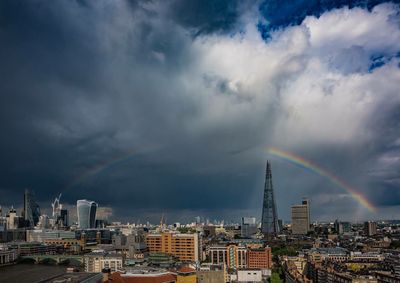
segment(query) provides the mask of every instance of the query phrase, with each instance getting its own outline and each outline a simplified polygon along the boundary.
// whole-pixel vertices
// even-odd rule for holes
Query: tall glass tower
[[[38,204],[36,203],[35,198],[33,192],[32,192],[27,189],[26,189],[24,193],[24,219],[26,223],[27,226],[31,227],[36,226],[36,225],[39,221],[40,214],[40,208]]]
[[[264,191],[263,205],[262,216],[262,224],[261,228],[262,232],[266,238],[271,238],[279,233],[278,219],[273,189],[271,165],[269,161],[267,161],[266,170],[265,182]]]
[[[96,212],[98,206],[96,202],[83,199],[85,200],[78,200],[77,203],[78,226],[78,228],[83,229],[95,228]]]

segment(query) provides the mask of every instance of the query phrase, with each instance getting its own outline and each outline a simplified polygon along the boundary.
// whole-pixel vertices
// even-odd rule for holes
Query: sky
[[[62,192],[61,202],[72,209],[77,199],[87,198],[98,202],[110,218],[133,222],[159,221],[163,213],[168,221],[193,221],[195,216],[236,221],[243,216],[261,217],[266,160],[271,160],[276,203],[279,219],[290,220],[290,206],[300,202],[303,197],[310,198],[312,219],[320,221],[339,219],[352,221],[399,218],[400,206],[400,3],[376,0],[342,1],[315,0],[297,1],[148,0],[85,1],[3,0],[0,6],[0,205],[22,207],[24,188],[32,189],[43,210],[50,208],[52,200]],[[270,154],[271,147],[306,159],[344,182],[373,204],[375,211],[369,210],[348,191],[327,177]]]

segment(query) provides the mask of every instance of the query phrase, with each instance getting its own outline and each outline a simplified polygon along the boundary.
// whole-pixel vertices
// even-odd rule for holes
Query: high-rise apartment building
[[[303,199],[302,204],[298,205],[294,205],[291,207],[292,225],[292,234],[299,235],[304,235],[308,233],[310,229],[310,211],[309,202],[307,199]]]
[[[150,253],[163,253],[170,254],[176,256],[180,260],[186,262],[192,262],[199,261],[199,238],[197,233],[189,234],[184,234],[168,232],[164,232],[157,234],[150,234],[146,235],[146,242],[148,249]]]
[[[377,223],[372,221],[369,221],[364,223],[364,234],[368,236],[372,236],[377,234]]]
[[[257,233],[257,229],[256,218],[254,217],[242,217],[241,226],[241,237],[246,238],[248,238]]]
[[[78,228],[82,229],[86,229],[95,228],[96,212],[98,205],[96,202],[83,199],[85,200],[79,200],[78,199],[77,204]]]
[[[272,176],[271,163],[267,160],[266,171],[264,191],[263,205],[262,216],[262,224],[261,229],[266,238],[270,238],[279,233],[278,219],[276,206],[274,196],[272,180]]]
[[[34,194],[30,191],[27,188],[24,193],[24,219],[26,223],[27,226],[31,227],[36,226],[36,225],[39,221],[40,213],[40,208],[38,204],[36,203]]]

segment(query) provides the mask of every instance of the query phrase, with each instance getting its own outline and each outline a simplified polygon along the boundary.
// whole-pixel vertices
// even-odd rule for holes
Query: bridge
[[[35,261],[35,263],[52,262],[59,264],[66,262],[72,262],[70,261],[79,262],[82,266],[84,262],[83,256],[75,255],[24,255],[26,256],[22,256],[19,258],[23,260],[26,259],[30,259]]]

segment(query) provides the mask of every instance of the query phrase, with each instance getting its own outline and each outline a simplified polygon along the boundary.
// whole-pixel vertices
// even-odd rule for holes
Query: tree
[[[283,282],[280,277],[278,273],[273,272],[271,278],[270,282],[273,283],[281,283]]]

